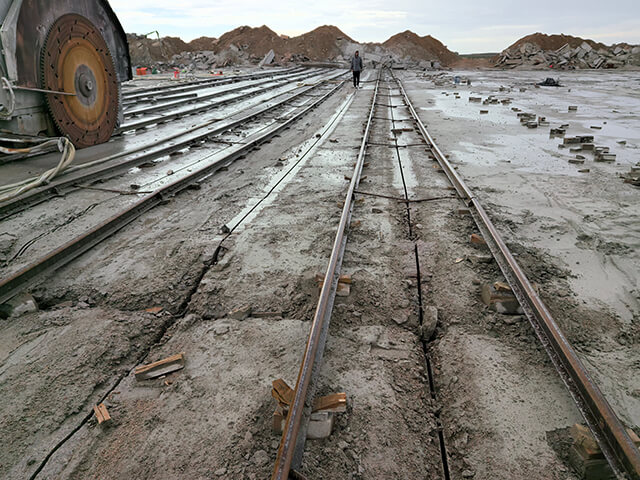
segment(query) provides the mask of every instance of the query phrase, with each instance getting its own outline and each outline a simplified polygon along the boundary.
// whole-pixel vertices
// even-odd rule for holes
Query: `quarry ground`
[[[361,91],[348,85],[274,141],[148,213],[48,279],[32,292],[42,307],[38,312],[0,321],[0,473],[0,478],[28,479],[53,451],[37,478],[116,479],[131,476],[143,479],[266,478],[271,470],[280,437],[270,431],[275,404],[270,393],[272,380],[282,378],[293,386],[318,294],[315,275],[325,268],[371,100],[374,72],[368,71]],[[331,438],[308,442],[302,473],[311,478],[443,478],[438,441],[438,416],[443,424],[452,477],[484,479],[576,479],[566,461],[567,428],[582,419],[525,317],[496,314],[480,302],[480,284],[502,279],[497,265],[477,260],[488,253],[469,244],[469,234],[477,232],[470,217],[456,214],[461,204],[454,198],[411,204],[411,237],[405,206],[392,199],[362,195],[357,200],[342,272],[352,275],[351,294],[336,301],[320,383],[320,393],[347,392],[348,410],[339,416]],[[640,190],[618,178],[640,160],[640,86],[636,72],[563,72],[559,88],[534,88],[544,77],[542,72],[398,72],[427,129],[490,213],[492,219],[621,419],[636,430],[640,413],[640,376],[629,374],[640,367]],[[401,165],[391,149],[370,147],[360,191],[402,197],[401,168],[410,198],[448,197],[447,182],[421,149],[401,149]],[[420,250],[424,302],[438,309],[439,325],[427,351],[433,366],[437,398],[431,398],[417,319],[414,242]],[[590,134],[617,155],[615,163],[596,163],[588,154],[583,165],[567,163],[574,155],[549,136],[549,128],[569,123],[566,136]],[[132,368],[180,352],[185,352],[186,368],[160,379],[136,381]],[[282,182],[224,244],[222,259],[210,268],[207,263],[221,239],[220,226],[232,225],[282,178]],[[513,107],[545,117],[551,126],[528,129],[520,124]],[[91,417],[91,407],[103,399],[114,420],[101,426]],[[381,120],[374,122],[373,139],[389,141],[391,123]],[[511,104],[469,103],[469,96],[511,98]],[[395,97],[382,98],[376,115],[388,118]],[[241,321],[227,313],[248,305],[254,313]],[[408,144],[418,140],[415,131],[400,134]],[[471,80],[471,85],[453,85],[454,75]],[[91,203],[90,193],[66,200]],[[16,249],[30,241],[27,233],[10,248]],[[393,108],[395,118],[403,118],[402,108]]]

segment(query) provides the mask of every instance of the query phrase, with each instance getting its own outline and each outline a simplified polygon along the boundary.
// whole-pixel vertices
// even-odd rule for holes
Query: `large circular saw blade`
[[[81,148],[105,142],[110,138],[118,120],[119,96],[119,86],[112,57],[106,44],[99,31],[88,19],[76,14],[68,14],[58,18],[51,28],[42,51],[41,66],[43,88],[50,91],[71,93],[75,95],[64,95],[53,93],[46,93],[47,106],[54,121],[61,134],[68,136],[75,146]]]

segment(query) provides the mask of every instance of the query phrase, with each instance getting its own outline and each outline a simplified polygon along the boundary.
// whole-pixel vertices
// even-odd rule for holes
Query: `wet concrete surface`
[[[368,71],[361,91],[347,85],[318,108],[261,148],[146,214],[33,289],[42,310],[0,323],[0,431],[14,442],[0,449],[0,477],[27,478],[59,441],[78,429],[52,456],[38,478],[261,478],[269,476],[280,437],[270,432],[275,403],[270,395],[271,381],[281,377],[293,386],[318,294],[315,274],[324,271],[370,105],[373,73]],[[456,214],[460,204],[422,148],[369,147],[359,191],[398,197],[443,199],[411,203],[357,193],[342,270],[353,278],[350,295],[336,300],[318,393],[347,392],[348,404],[329,439],[308,442],[302,472],[312,478],[443,478],[437,423],[442,422],[452,478],[576,479],[549,439],[581,418],[525,318],[493,313],[480,302],[480,283],[502,279],[497,265],[473,260],[487,253],[467,242],[475,227],[470,217]],[[403,72],[405,88],[437,142],[479,196],[563,328],[623,420],[632,425],[638,419],[638,383],[628,372],[637,367],[638,318],[637,301],[637,189],[622,183],[615,174],[636,160],[633,153],[638,139],[630,134],[616,165],[589,163],[590,174],[580,175],[544,129],[522,128],[511,107],[533,110],[555,124],[570,122],[569,135],[592,132],[587,107],[566,95],[582,88],[598,108],[610,96],[617,110],[638,100],[637,89],[626,93],[627,74],[573,76],[572,92],[518,91],[530,81],[527,72],[462,72],[473,80],[472,87],[456,88],[463,98],[454,99],[452,85],[437,85],[420,73]],[[22,263],[99,217],[127,205],[129,198],[87,189],[32,209],[1,225],[17,232],[20,246],[40,237],[23,255]],[[186,368],[157,380],[135,381],[132,367],[184,351]],[[426,349],[434,371],[435,395],[431,395],[419,325],[419,300],[438,309],[439,324]],[[149,170],[134,170],[101,186],[124,188],[134,182],[151,187],[168,164],[163,160]],[[630,107],[606,120],[613,136],[601,138],[608,145],[636,121]],[[381,96],[377,117],[408,119],[398,96]],[[511,105],[468,104],[470,91],[514,97]],[[111,426],[83,420],[104,396],[113,418]],[[375,120],[372,138],[381,143],[393,143],[392,122]],[[243,221],[224,243],[218,263],[209,263],[224,234],[221,228]],[[244,320],[230,319],[228,312],[249,305],[255,313]],[[398,144],[420,143],[416,131],[397,132]],[[566,119],[562,102],[581,105],[573,120]],[[423,282],[418,296],[414,248],[418,249]],[[188,153],[170,160],[188,170],[193,159]],[[196,151],[214,153],[221,145],[206,145]]]

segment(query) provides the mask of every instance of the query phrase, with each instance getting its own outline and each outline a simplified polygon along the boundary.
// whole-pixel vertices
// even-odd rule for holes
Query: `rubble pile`
[[[442,42],[428,35],[422,37],[408,30],[397,34],[382,43],[359,43],[334,26],[324,25],[304,34],[294,37],[280,35],[264,25],[259,27],[242,26],[224,34],[218,39],[210,37],[201,37],[187,43],[176,37],[150,38],[134,34],[127,34],[133,66],[155,67],[160,70],[178,68],[184,70],[210,70],[233,65],[261,65],[309,62],[329,62],[335,65],[345,66],[356,50],[360,51],[366,68],[372,68],[383,62],[414,69],[431,70],[460,65],[463,59],[456,53],[449,50]],[[577,37],[536,33],[522,38],[492,59],[494,66],[500,68],[544,68],[571,69],[592,68],[597,69],[622,67],[628,65],[640,66],[640,46],[621,44],[610,46]]]
[[[358,43],[336,27],[324,25],[294,38],[280,35],[265,26],[255,28],[243,26],[226,33],[219,38],[201,37],[188,43],[172,37],[164,37],[156,40],[133,34],[128,34],[131,56],[133,65],[155,67],[160,70],[173,68],[208,71],[220,67],[235,65],[250,65],[285,64],[291,62],[331,62],[344,67],[356,50],[360,51],[365,67],[374,67],[381,62],[388,62],[426,69],[436,69],[452,63],[459,57],[431,36],[420,37],[409,31],[398,34],[383,43]]]
[[[538,66],[546,68],[567,69],[591,69],[618,68],[627,65],[633,65],[640,66],[640,47],[626,44],[620,44],[609,46],[580,38],[561,35],[552,35],[534,34],[520,40],[510,47],[503,51],[496,57],[494,66],[502,68],[509,68],[524,67],[529,68]],[[557,46],[559,40],[565,42]]]

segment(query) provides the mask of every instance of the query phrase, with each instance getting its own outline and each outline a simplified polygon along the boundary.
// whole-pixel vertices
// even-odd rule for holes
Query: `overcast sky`
[[[156,30],[162,35],[178,36],[187,41],[200,36],[218,37],[225,32],[242,25],[256,27],[265,24],[278,33],[294,36],[325,24],[336,25],[349,36],[360,42],[381,42],[396,33],[409,29],[422,36],[429,34],[440,40],[452,50],[461,53],[501,51],[522,36],[539,31],[545,33],[562,33],[589,38],[608,44],[622,42],[640,44],[640,0],[581,1],[569,0],[530,0],[526,2],[509,0],[350,0],[323,0],[318,2],[249,0],[110,0],[111,4],[127,32],[141,34]]]

